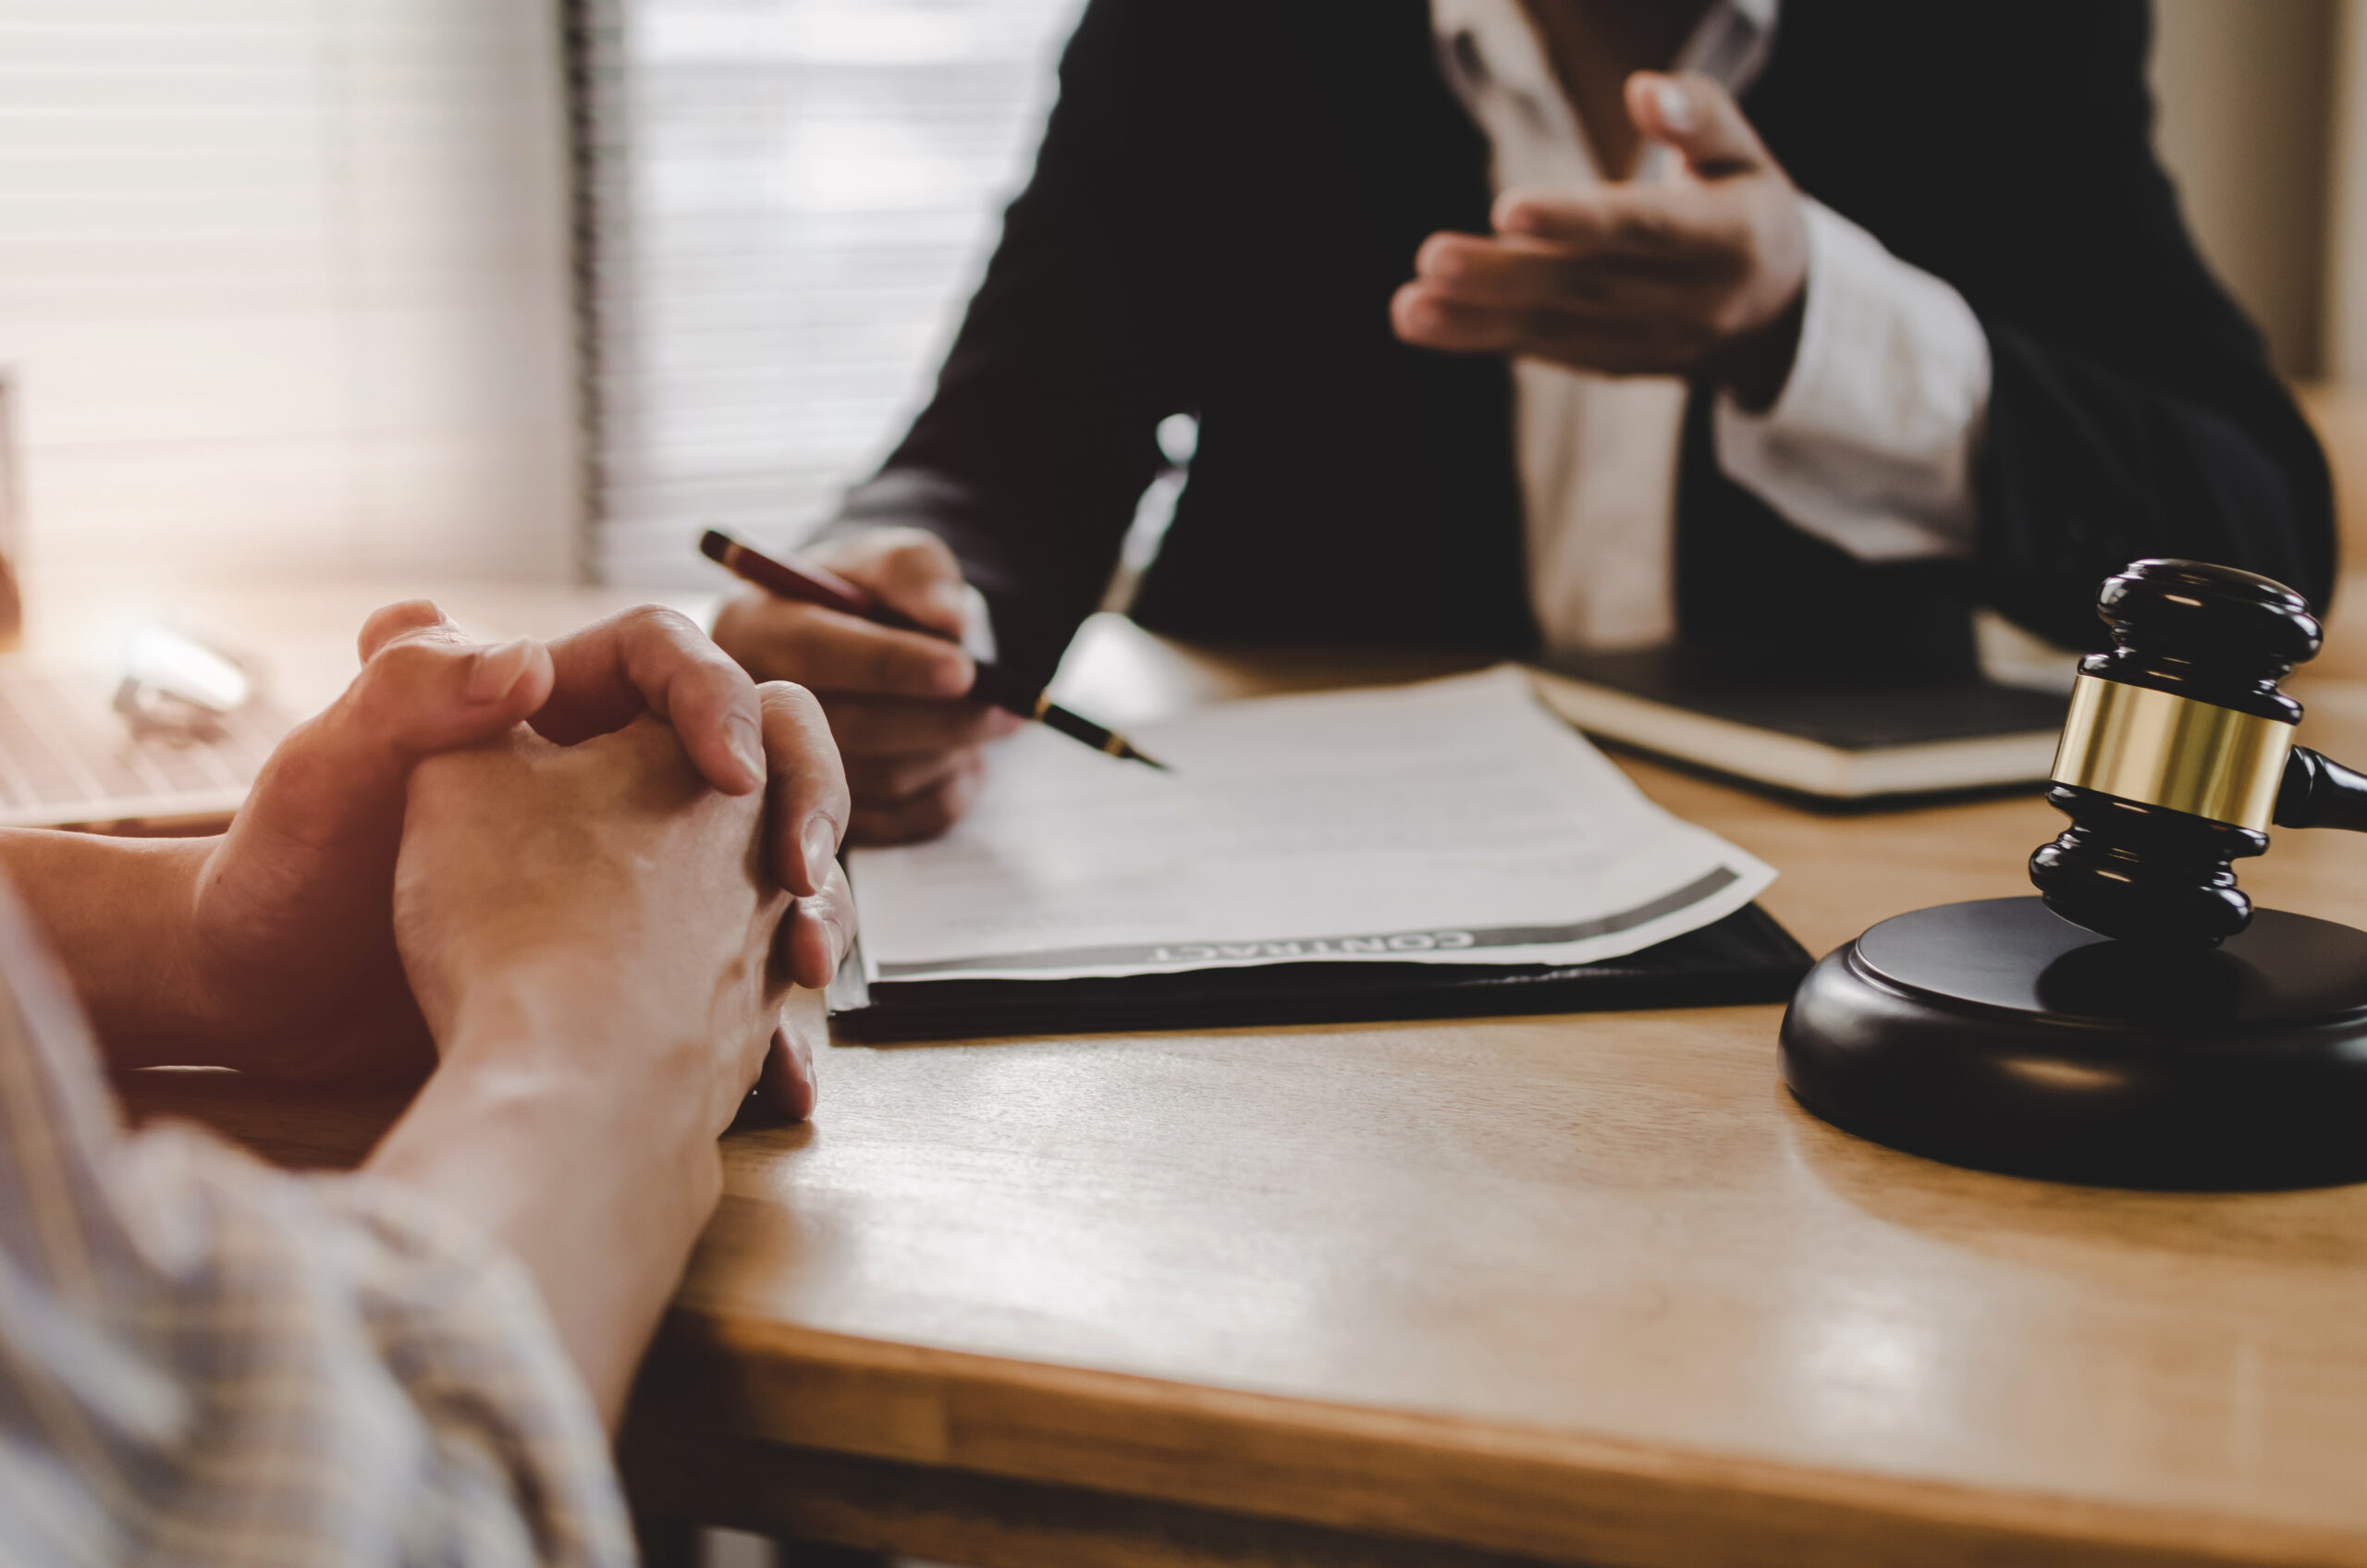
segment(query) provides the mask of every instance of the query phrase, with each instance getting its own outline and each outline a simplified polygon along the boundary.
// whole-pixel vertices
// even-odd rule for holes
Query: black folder
[[[851,1039],[874,1043],[960,1037],[1367,1022],[1721,1005],[1786,1000],[1810,965],[1810,955],[1771,916],[1754,903],[1707,926],[1632,954],[1580,966],[1491,966],[1403,962],[1294,962],[1117,977],[1051,980],[951,979],[861,983],[859,963],[830,988],[833,1027]]]

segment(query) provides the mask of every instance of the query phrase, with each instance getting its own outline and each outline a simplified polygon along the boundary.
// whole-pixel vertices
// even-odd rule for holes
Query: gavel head
[[[2158,947],[2211,948],[2247,926],[2252,907],[2237,885],[2231,862],[2263,851],[2300,705],[2279,691],[2277,681],[2320,649],[2323,633],[2300,594],[2267,578],[2206,562],[2140,560],[2105,582],[2098,604],[2116,647],[2081,660],[2048,798],[2073,825],[2030,858],[2030,878],[2055,913],[2106,937]]]

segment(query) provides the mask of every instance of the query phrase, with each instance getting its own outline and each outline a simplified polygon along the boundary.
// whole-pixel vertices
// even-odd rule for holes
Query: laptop
[[[74,665],[18,649],[22,608],[14,558],[21,498],[10,380],[0,370],[0,827],[79,828],[162,834],[211,830],[232,815],[292,719],[264,695],[258,668],[196,637],[164,627],[141,628],[117,658]]]

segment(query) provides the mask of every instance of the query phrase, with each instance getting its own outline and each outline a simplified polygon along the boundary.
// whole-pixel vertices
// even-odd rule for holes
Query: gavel
[[[2031,856],[2029,874],[2049,909],[2103,937],[2154,949],[2209,949],[2248,927],[2253,905],[2238,886],[2232,863],[2265,851],[2269,828],[2325,827],[2367,831],[2367,777],[2292,741],[2303,708],[2277,682],[2320,650],[2324,632],[2301,594],[2264,576],[2204,562],[2148,558],[2106,581],[2097,606],[2116,646],[2080,661],[2047,799],[2071,819],[2071,827]]]
[[[2367,827],[2367,778],[2292,742],[2302,709],[2277,682],[2321,648],[2323,631],[2301,595],[2265,577],[2196,561],[2139,561],[2105,582],[2098,606],[2116,646],[2080,661],[2048,794],[2072,825],[2030,860],[2040,897],[1980,899],[1913,910],[1882,920],[1816,963],[1797,988],[1779,1031],[1784,1080],[1801,1104],[1838,1127],[1893,1147],[1973,1167],[2053,1180],[2194,1190],[2232,1190],[2367,1181],[2367,929],[2252,903],[2237,886],[2232,863],[2264,851],[2271,827]]]

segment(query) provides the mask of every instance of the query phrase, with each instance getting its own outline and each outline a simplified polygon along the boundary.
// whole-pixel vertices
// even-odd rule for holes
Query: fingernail
[[[833,975],[843,962],[852,945],[851,936],[842,925],[840,918],[834,908],[820,913],[819,917],[826,932],[826,949]]]
[[[827,878],[838,847],[836,826],[826,817],[817,815],[810,818],[803,830],[802,839],[803,864],[810,884],[818,888]]]
[[[477,654],[466,690],[466,698],[473,704],[489,704],[502,701],[509,695],[529,667],[534,644],[532,639],[521,638]]]
[[[767,775],[759,733],[754,721],[743,717],[735,717],[729,723],[728,749],[751,778],[759,782],[764,780]]]
[[[989,733],[993,737],[1003,737],[1016,732],[1024,728],[1026,721],[1020,717],[1006,710],[998,708],[990,711]]]
[[[1682,83],[1673,78],[1662,78],[1652,84],[1651,90],[1656,109],[1666,129],[1681,134],[1692,131],[1696,122],[1695,107],[1691,95]]]
[[[966,620],[968,606],[967,595],[962,586],[952,583],[938,583],[929,591],[931,602],[939,613],[953,624],[959,625]]]
[[[932,675],[932,688],[937,694],[948,697],[957,697],[965,693],[974,682],[974,673],[965,661],[945,660],[937,665]]]

